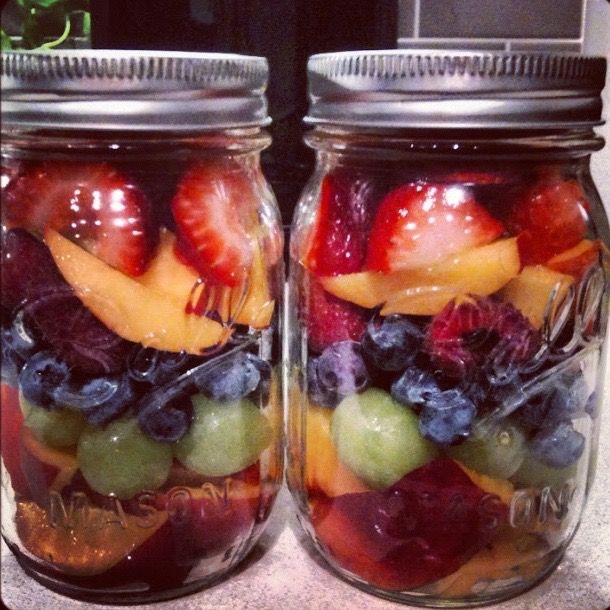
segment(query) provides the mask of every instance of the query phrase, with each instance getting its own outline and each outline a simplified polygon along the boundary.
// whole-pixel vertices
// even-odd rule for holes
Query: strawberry
[[[370,234],[365,265],[367,269],[386,273],[398,270],[429,266],[454,253],[470,248],[487,244],[503,234],[503,225],[494,218],[465,190],[459,187],[433,184],[411,183],[400,187],[389,193],[381,203]]]
[[[315,279],[311,278],[303,307],[303,315],[308,334],[309,347],[313,350],[321,352],[332,343],[345,340],[360,340],[364,333],[368,319],[366,310],[351,303],[338,298],[325,291]]]
[[[212,283],[236,287],[248,277],[253,258],[253,247],[247,230],[257,223],[257,197],[251,180],[238,165],[229,162],[221,163],[199,161],[189,169],[179,184],[172,202],[172,210],[180,237],[179,246],[184,259],[192,263],[204,279]]]
[[[108,264],[131,276],[137,276],[144,272],[151,258],[158,241],[158,231],[154,229],[148,201],[141,190],[108,163],[43,162],[31,166],[9,182],[4,192],[3,221],[10,227],[20,227],[42,234],[46,228],[52,228],[62,233]]]
[[[356,272],[361,270],[365,257],[368,232],[373,212],[373,202],[374,186],[370,180],[363,178],[350,179],[344,176],[327,175],[322,182],[319,206],[316,219],[303,262],[310,271],[319,276],[329,276]]]
[[[544,263],[554,256],[578,244],[584,238],[587,228],[586,221],[589,204],[579,184],[573,180],[566,181],[552,174],[550,178],[543,179],[522,194],[514,205],[507,221],[508,230],[517,235],[522,264],[527,265]]]

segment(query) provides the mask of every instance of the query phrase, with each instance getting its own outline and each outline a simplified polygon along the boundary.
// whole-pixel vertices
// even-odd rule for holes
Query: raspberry
[[[350,340],[359,341],[365,332],[367,322],[366,311],[362,308],[334,296],[325,291],[317,281],[312,280],[309,285],[309,290],[305,299],[303,315],[308,333],[309,345],[310,349],[320,352],[330,345],[339,341]]]
[[[450,375],[464,377],[484,365],[491,365],[497,368],[510,368],[529,359],[537,350],[540,344],[540,335],[529,322],[515,307],[508,303],[503,303],[492,298],[471,295],[469,299],[458,303],[455,299],[447,304],[443,310],[434,317],[427,331],[424,346],[434,364]]]

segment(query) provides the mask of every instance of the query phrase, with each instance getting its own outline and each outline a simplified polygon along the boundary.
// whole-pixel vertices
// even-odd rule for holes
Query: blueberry
[[[563,383],[559,383],[552,393],[548,400],[548,406],[546,415],[547,420],[558,421],[565,419],[572,419],[584,414],[589,394],[586,382],[582,375],[578,375],[568,386]]]
[[[589,397],[585,405],[585,411],[592,419],[596,419],[599,414],[601,405],[596,392],[593,392]]]
[[[64,384],[69,374],[69,369],[67,364],[56,357],[52,352],[42,351],[31,357],[24,365],[19,375],[19,383],[23,396],[30,402],[40,407],[51,408],[55,402],[54,393],[56,389]]]
[[[257,396],[252,398],[256,398],[261,406],[265,406],[269,402],[270,396],[272,373],[272,368],[269,362],[255,356],[251,356],[250,360],[259,371],[260,375],[260,380],[256,392]]]
[[[320,385],[328,391],[334,391],[341,398],[360,392],[368,386],[369,376],[362,356],[360,344],[354,341],[347,340],[334,343],[326,348],[318,358],[317,367],[317,375]]]
[[[319,406],[333,407],[337,406],[341,399],[337,395],[336,389],[327,389],[321,384],[318,375],[318,362],[319,358],[310,358],[307,367],[307,388],[310,399]]]
[[[218,363],[214,363],[211,367],[204,365],[200,371],[194,371],[194,380],[198,389],[210,397],[220,401],[231,401],[236,400],[256,390],[261,380],[261,359],[249,353],[240,352],[227,356],[221,356]]]
[[[403,369],[412,362],[419,349],[423,336],[422,330],[404,316],[398,315],[390,315],[381,320],[377,319],[372,320],[368,325],[362,341],[363,350],[368,360],[377,368],[387,371],[398,371]]]
[[[10,327],[2,327],[1,332],[1,374],[2,380],[12,385],[17,384],[19,373],[25,362],[12,347],[12,335]]]
[[[420,369],[413,366],[406,369],[404,373],[392,384],[391,391],[392,397],[399,402],[408,406],[425,404],[429,399],[441,393],[441,390],[436,379],[432,373]]]
[[[586,411],[588,392],[584,376],[580,375],[572,379],[563,379],[555,381],[552,387],[546,388],[546,391],[531,397],[519,410],[517,414],[520,422],[529,432],[534,433],[541,429],[565,420],[569,420],[583,415]]]
[[[476,409],[473,403],[464,393],[457,389],[451,389],[431,396],[420,413],[419,426],[420,433],[426,438],[440,444],[453,444],[468,437],[471,431]]]
[[[529,447],[531,454],[542,463],[553,468],[564,468],[574,463],[582,456],[585,446],[585,437],[575,429],[570,421],[562,421],[553,426],[546,427],[539,431],[531,441]]]
[[[181,439],[189,430],[193,417],[193,406],[189,397],[181,392],[179,388],[170,388],[154,392],[141,399],[138,412],[138,423],[142,431],[151,439],[161,442],[175,442]]]
[[[134,402],[136,398],[136,393],[132,383],[127,375],[123,375],[89,378],[81,378],[72,373],[65,383],[58,387],[54,393],[54,398],[57,403],[80,410],[89,423],[98,426],[103,426],[122,415]]]
[[[185,352],[172,352],[160,351],[153,348],[146,348],[138,346],[130,356],[128,366],[128,372],[131,378],[138,382],[145,383],[152,385],[162,385],[184,372],[193,361],[193,357]]]
[[[39,343],[38,338],[23,310],[20,310],[11,321],[3,321],[1,332],[2,358],[2,377],[12,383],[16,383],[18,375],[26,360],[32,356],[41,349]]]

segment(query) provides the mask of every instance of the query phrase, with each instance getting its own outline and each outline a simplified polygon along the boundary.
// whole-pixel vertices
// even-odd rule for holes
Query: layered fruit
[[[590,202],[578,181],[558,167],[491,168],[484,172],[458,167],[422,171],[416,180],[389,165],[386,169],[362,166],[329,169],[311,196],[312,208],[299,211],[292,249],[292,279],[301,339],[291,353],[292,377],[288,481],[318,547],[331,564],[351,580],[387,592],[414,592],[442,599],[526,588],[545,574],[558,559],[575,528],[584,499],[589,460],[588,449],[596,415],[599,353],[604,324],[603,299],[608,250],[590,224]]]
[[[3,483],[15,503],[3,508],[3,535],[32,568],[87,594],[117,587],[125,594],[164,590],[209,580],[229,570],[253,546],[269,514],[281,479],[281,409],[277,368],[277,324],[282,235],[275,220],[275,210],[251,165],[236,159],[188,161],[152,161],[132,167],[106,161],[28,161],[12,166],[3,183],[2,222],[2,447]]]

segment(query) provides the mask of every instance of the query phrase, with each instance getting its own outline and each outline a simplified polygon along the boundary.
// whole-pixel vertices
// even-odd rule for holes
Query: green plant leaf
[[[83,35],[90,39],[91,37],[91,13],[88,11],[83,11],[83,18],[82,31]]]
[[[13,48],[12,42],[10,38],[5,32],[4,30],[0,30],[1,45],[1,49],[4,50],[9,50]]]
[[[66,0],[17,0],[17,4],[24,8],[26,11],[32,8],[38,8],[47,9],[52,7],[55,5],[62,4]]]

